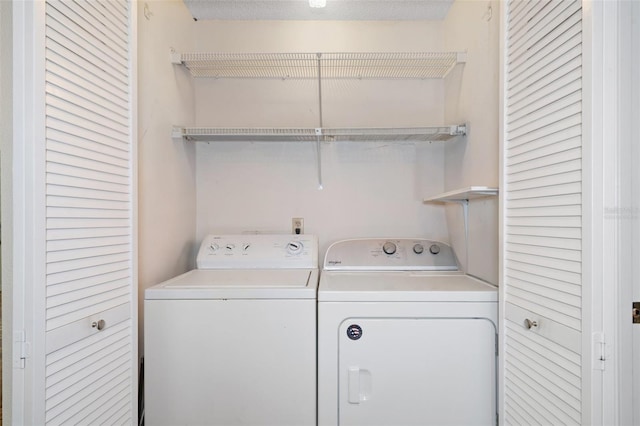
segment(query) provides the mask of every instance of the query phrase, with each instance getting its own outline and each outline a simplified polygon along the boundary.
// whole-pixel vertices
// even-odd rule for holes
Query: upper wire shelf
[[[458,64],[466,62],[466,52],[404,52],[374,53],[367,53],[172,53],[171,57],[172,63],[185,65],[194,77],[209,78],[253,78],[278,79],[442,79]]]

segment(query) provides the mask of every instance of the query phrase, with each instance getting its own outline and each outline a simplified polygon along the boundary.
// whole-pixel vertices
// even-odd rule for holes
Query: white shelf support
[[[490,197],[497,196],[499,191],[497,188],[482,186],[473,186],[465,188],[459,189],[443,193],[423,200],[424,203],[453,203],[461,205],[463,210],[463,217],[465,241],[465,260],[467,264],[465,266],[465,272],[468,268],[468,236],[469,232],[468,219],[468,210],[469,200],[473,200]]]
[[[178,126],[172,126],[171,134],[171,138],[175,141],[182,141],[186,139],[185,134],[184,136],[185,128]]]
[[[426,203],[436,203],[459,202],[467,201],[474,199],[496,196],[498,195],[498,188],[483,186],[472,186],[465,188],[454,190],[436,195],[422,200]]]
[[[450,126],[450,130],[449,134],[452,136],[462,136],[466,135],[467,131],[467,125],[465,124],[461,124],[459,125],[454,125]]]
[[[175,52],[172,48],[171,50],[170,55],[170,60],[172,64],[177,65],[182,65],[183,63],[182,58],[182,54],[180,53]]]

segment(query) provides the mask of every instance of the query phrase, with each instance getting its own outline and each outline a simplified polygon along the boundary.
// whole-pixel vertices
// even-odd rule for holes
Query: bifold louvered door
[[[124,0],[56,1],[48,0],[45,5],[46,259],[46,291],[45,420],[47,424],[130,424],[137,421],[134,409],[136,377],[135,323],[134,222],[134,158],[131,63],[131,4]]]
[[[505,72],[505,123],[503,184],[504,216],[504,358],[504,424],[580,424],[582,420],[582,275],[582,81],[582,10],[580,1],[558,0],[533,1],[512,0],[506,5]]]

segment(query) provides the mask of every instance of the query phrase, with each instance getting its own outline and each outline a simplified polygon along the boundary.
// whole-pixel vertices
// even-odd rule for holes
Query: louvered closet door
[[[581,116],[582,108],[581,69],[582,17],[581,2],[565,0],[544,1],[540,0],[509,2],[507,6],[504,189],[504,295],[505,299],[504,424],[581,424],[582,283],[581,270],[582,225]]]
[[[112,0],[70,1],[47,1],[45,7],[46,89],[46,350],[45,417],[47,424],[130,424],[135,422],[135,346],[133,333],[134,289],[133,159],[130,54],[130,5],[127,1]]]

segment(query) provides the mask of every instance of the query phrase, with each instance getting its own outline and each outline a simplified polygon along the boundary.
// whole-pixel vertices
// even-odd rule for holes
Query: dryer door
[[[493,323],[487,319],[453,318],[351,318],[342,323],[339,332],[339,425],[381,425],[496,425],[496,330]]]

